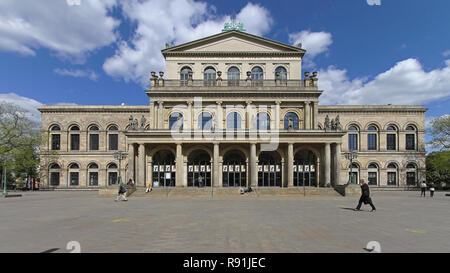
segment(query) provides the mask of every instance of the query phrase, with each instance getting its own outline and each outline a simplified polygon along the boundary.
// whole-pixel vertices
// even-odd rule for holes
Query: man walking
[[[363,204],[368,204],[372,207],[372,211],[375,211],[376,209],[372,202],[372,201],[370,197],[370,193],[369,186],[365,183],[364,179],[360,179],[360,183],[362,194],[359,200],[358,206],[356,207],[355,211],[359,211],[363,202],[365,203]]]
[[[426,185],[425,181],[422,181],[421,185],[420,183],[421,193],[421,198],[422,196],[425,197],[427,185]]]
[[[115,200],[116,201],[120,201],[120,200],[124,201],[128,201],[128,200],[125,195],[126,191],[127,191],[125,187],[121,184],[119,186],[118,194]]]

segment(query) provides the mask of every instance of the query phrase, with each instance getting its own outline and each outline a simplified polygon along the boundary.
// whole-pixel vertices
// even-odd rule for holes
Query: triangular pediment
[[[162,54],[179,53],[192,53],[225,52],[248,52],[273,53],[295,53],[304,54],[305,50],[261,37],[238,31],[228,31],[230,32],[225,32],[187,43],[162,50]]]

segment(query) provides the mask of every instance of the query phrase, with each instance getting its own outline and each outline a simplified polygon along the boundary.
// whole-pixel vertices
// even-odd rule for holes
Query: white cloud
[[[331,66],[324,70],[320,70],[318,74],[319,80],[319,88],[324,91],[321,97],[321,104],[342,104],[353,105],[395,104],[400,105],[423,104],[432,101],[450,96],[450,60],[445,61],[446,65],[443,69],[436,69],[428,72],[424,71],[418,60],[414,59],[407,59],[397,63],[390,69],[378,75],[372,80],[368,81],[367,78],[356,78],[352,80],[348,78],[346,70],[341,69]]]
[[[201,38],[221,32],[225,22],[230,21],[230,16],[214,16],[214,7],[204,2],[189,0],[157,1],[155,0],[145,1],[132,0],[127,2],[122,2],[123,15],[137,25],[131,41],[118,41],[118,48],[113,56],[104,61],[103,69],[108,75],[139,83],[144,86],[148,85],[148,79],[151,71],[164,71],[164,61],[161,51],[167,42],[174,44],[179,44]],[[243,23],[248,33],[262,35],[270,29],[272,22],[268,9],[256,4],[248,3],[236,16],[237,20]]]
[[[315,66],[314,62],[311,60],[318,55],[328,51],[328,47],[333,43],[332,36],[329,32],[312,32],[308,30],[304,30],[299,32],[289,34],[289,40],[291,44],[296,45],[301,42],[303,50],[305,48],[307,52],[305,55],[303,65],[305,67],[311,67],[311,68]]]
[[[447,50],[445,51],[441,54],[445,57],[446,57],[450,56],[450,50]]]
[[[0,102],[2,102],[11,103],[24,109],[28,111],[29,117],[32,120],[36,122],[40,123],[41,119],[41,115],[39,111],[37,109],[43,105],[43,104],[33,99],[21,96],[14,93],[8,93],[4,94],[0,94]]]
[[[81,69],[72,70],[56,68],[52,71],[58,75],[75,77],[77,78],[84,77],[90,78],[88,79],[95,81],[97,80],[99,76],[93,71],[88,69],[89,70],[79,70]]]
[[[371,6],[376,5],[381,5],[381,0],[366,0],[367,4]]]
[[[38,48],[47,48],[62,58],[69,58],[77,62],[83,62],[88,52],[112,43],[117,40],[117,35],[114,31],[120,22],[108,15],[108,11],[116,4],[116,0],[83,1],[78,5],[68,5],[67,1],[57,0],[36,1],[32,0],[1,0],[0,5],[0,50],[17,52],[24,55],[35,55]]]

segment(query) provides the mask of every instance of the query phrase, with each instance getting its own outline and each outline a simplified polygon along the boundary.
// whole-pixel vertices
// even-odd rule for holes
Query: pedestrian
[[[124,201],[128,201],[125,195],[126,191],[127,191],[125,187],[121,184],[119,184],[119,188],[117,197],[116,197],[115,201],[120,201],[120,200]]]
[[[202,175],[199,175],[198,182],[199,187],[203,187],[203,179]]]
[[[127,184],[127,185],[132,186],[134,185],[134,183],[132,179],[130,178]]]
[[[432,181],[429,185],[430,195],[430,197],[433,197],[434,196],[435,186],[433,182]]]
[[[425,197],[427,185],[426,185],[425,181],[422,181],[421,185],[420,183],[421,194],[421,198],[422,196]]]
[[[359,211],[361,207],[362,203],[367,204],[369,204],[372,208],[371,212],[372,211],[375,211],[376,209],[370,197],[370,193],[369,186],[365,183],[364,179],[360,179],[360,183],[362,194],[359,200],[358,206],[355,209],[355,211]]]

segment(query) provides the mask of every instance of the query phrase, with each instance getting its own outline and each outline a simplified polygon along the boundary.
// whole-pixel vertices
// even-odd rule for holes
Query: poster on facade
[[[153,168],[154,173],[155,172],[158,172],[158,167],[156,164]]]
[[[276,165],[276,171],[279,172],[280,172],[280,165]]]
[[[270,165],[270,172],[274,172],[275,170],[275,166],[274,165]]]
[[[298,165],[298,170],[299,172],[303,172],[303,165]]]
[[[164,167],[162,164],[159,169],[161,171],[159,172],[164,172]]]
[[[198,165],[194,165],[194,171],[197,172],[199,171],[199,166]]]
[[[293,171],[296,172],[297,170],[297,165],[294,165],[293,167]]]
[[[235,166],[235,171],[238,172],[239,172],[240,166],[238,165]]]
[[[170,172],[171,170],[171,166],[169,165],[167,166],[166,167],[166,172]]]
[[[244,172],[246,171],[245,165],[241,165],[241,171]]]
[[[171,173],[170,172],[166,172],[165,174],[165,178],[167,179],[171,179]]]
[[[311,165],[311,172],[314,172],[315,170],[315,166],[313,165]]]
[[[228,166],[226,165],[223,166],[223,171],[226,172],[228,171]]]
[[[208,168],[206,168],[207,172],[210,172],[211,170],[209,165],[205,166]],[[204,167],[204,166],[203,165],[203,167]]]
[[[205,166],[200,166],[200,170],[201,172],[205,172]]]
[[[188,166],[188,171],[191,172],[193,172],[193,166],[191,165]]]
[[[305,165],[305,172],[309,172],[309,165]]]
[[[172,172],[175,172],[176,170],[176,166],[174,165],[171,166]]]
[[[263,170],[261,165],[258,165],[258,171],[260,172],[264,171]]]
[[[269,166],[268,165],[264,165],[264,172],[268,172],[269,168]]]

